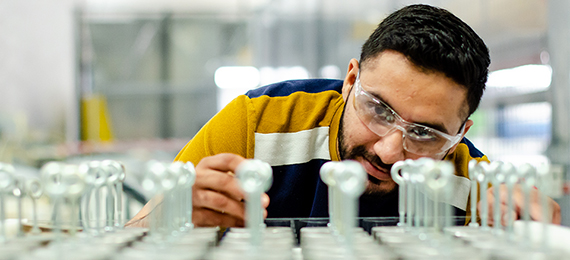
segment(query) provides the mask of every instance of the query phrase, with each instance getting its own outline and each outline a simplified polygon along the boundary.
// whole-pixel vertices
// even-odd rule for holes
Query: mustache
[[[359,157],[361,157],[370,162],[375,166],[386,170],[387,170],[389,174],[393,165],[394,164],[387,164],[382,161],[380,157],[374,154],[369,153],[364,146],[357,146],[348,152],[348,155],[346,159],[353,159]]]

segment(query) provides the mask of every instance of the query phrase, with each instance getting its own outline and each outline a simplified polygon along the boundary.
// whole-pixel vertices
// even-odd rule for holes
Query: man
[[[366,191],[360,200],[359,216],[397,216],[397,186],[390,176],[390,168],[396,161],[428,157],[453,161],[456,169],[457,183],[452,203],[460,214],[468,214],[468,193],[467,164],[471,159],[488,160],[464,136],[473,124],[468,118],[476,110],[484,90],[490,61],[488,50],[484,43],[468,25],[445,10],[425,5],[413,5],[401,9],[387,17],[377,28],[363,46],[360,61],[350,60],[345,81],[329,80],[307,80],[283,82],[253,90],[237,98],[210,120],[179,154],[175,160],[190,161],[196,165],[197,177],[193,190],[193,223],[198,226],[242,226],[244,222],[244,197],[233,174],[237,166],[246,158],[256,158],[270,163],[273,169],[274,179],[272,187],[263,197],[264,215],[270,217],[327,217],[327,187],[319,178],[319,169],[326,161],[351,159],[360,162],[369,175]],[[145,218],[151,211],[149,204],[126,225],[145,225]],[[559,208],[553,208],[554,215],[559,214]]]

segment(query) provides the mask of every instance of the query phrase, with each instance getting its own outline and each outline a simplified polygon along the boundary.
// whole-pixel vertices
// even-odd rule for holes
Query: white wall
[[[75,84],[74,8],[79,5],[86,11],[107,12],[164,10],[168,11],[181,10],[203,12],[238,12],[263,4],[267,0],[212,0],[206,1],[148,0],[0,0],[0,132],[19,135],[15,138],[28,140],[75,141],[77,137],[77,111]],[[24,126],[32,131],[33,137],[29,136],[27,131],[21,131]],[[19,122],[15,130],[10,121],[14,120]]]
[[[103,12],[119,12],[123,11],[140,12],[159,12],[163,11],[182,12],[213,13],[232,13],[248,11],[255,9],[266,4],[270,0],[84,0],[84,7],[92,11]]]
[[[74,75],[73,0],[1,0],[0,5],[0,117],[12,117],[17,116],[21,119],[25,119],[31,129],[39,133],[40,140],[53,135],[64,139],[69,126],[65,126],[66,118],[75,118]]]

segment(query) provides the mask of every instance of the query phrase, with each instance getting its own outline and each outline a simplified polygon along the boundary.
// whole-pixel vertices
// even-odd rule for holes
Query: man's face
[[[466,98],[466,89],[441,73],[422,70],[416,66],[400,53],[395,51],[388,50],[383,52],[376,57],[367,61],[366,66],[360,70],[360,81],[363,90],[368,92],[385,103],[406,121],[432,127],[450,135],[455,135],[460,131],[467,109]],[[376,195],[382,195],[392,190],[397,186],[390,176],[390,168],[397,161],[408,159],[416,159],[422,157],[431,157],[437,159],[442,159],[444,155],[438,155],[434,154],[421,156],[405,150],[403,144],[402,131],[397,129],[387,134],[382,137],[372,132],[359,118],[355,112],[354,103],[354,91],[353,87],[359,68],[358,62],[353,59],[349,65],[349,70],[343,86],[343,97],[346,102],[339,133],[339,152],[342,159],[352,159],[360,162],[369,175],[369,180],[365,194]],[[465,126],[464,135],[472,124],[469,119]],[[453,153],[456,144],[447,151]]]

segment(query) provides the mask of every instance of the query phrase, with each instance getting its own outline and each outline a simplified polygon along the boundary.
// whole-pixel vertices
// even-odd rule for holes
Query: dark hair
[[[477,109],[484,91],[488,75],[488,67],[490,63],[489,50],[483,41],[467,24],[451,13],[443,9],[426,5],[410,5],[391,14],[383,20],[362,47],[360,62],[362,69],[368,60],[375,57],[385,50],[393,50],[401,53],[417,66],[423,69],[441,72],[459,84],[467,87],[467,94],[466,98],[469,108],[468,117]]]

